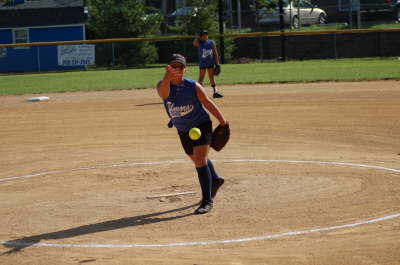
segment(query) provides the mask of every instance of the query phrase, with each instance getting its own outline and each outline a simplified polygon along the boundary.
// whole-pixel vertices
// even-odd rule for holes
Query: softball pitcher
[[[196,214],[203,214],[209,212],[213,207],[213,200],[218,190],[224,182],[224,179],[217,174],[212,163],[208,158],[212,134],[212,123],[209,113],[211,113],[219,122],[223,126],[229,126],[222,113],[212,100],[207,95],[202,85],[192,80],[184,78],[186,70],[186,61],[185,57],[179,54],[174,54],[166,67],[166,72],[163,79],[157,85],[158,94],[163,99],[165,108],[170,118],[172,123],[177,129],[181,143],[185,152],[194,163],[198,176],[202,192],[202,199],[199,207],[195,211]],[[201,137],[196,140],[189,139],[189,130],[195,127],[201,129]]]

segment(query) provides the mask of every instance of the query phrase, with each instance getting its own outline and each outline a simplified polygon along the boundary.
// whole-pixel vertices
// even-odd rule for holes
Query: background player
[[[193,40],[193,45],[198,48],[199,64],[199,76],[198,81],[202,86],[205,75],[206,69],[207,71],[211,86],[212,86],[213,90],[213,98],[221,98],[224,96],[218,92],[214,76],[214,65],[220,65],[219,57],[215,42],[213,40],[209,40],[208,36],[208,32],[206,30],[202,30],[196,37],[194,41]]]
[[[212,122],[209,114],[206,109],[218,120],[221,125],[227,125],[227,122],[222,113],[212,100],[208,97],[202,85],[192,80],[184,78],[186,70],[186,61],[185,57],[179,54],[174,54],[166,67],[166,72],[163,79],[158,83],[157,88],[159,96],[163,99],[166,110],[171,119],[173,125],[177,128],[181,143],[185,152],[193,162],[197,171],[202,193],[202,201],[195,213],[200,214],[209,212],[213,207],[213,200],[220,186],[224,183],[224,179],[217,174],[212,163],[208,158],[212,134]],[[193,140],[189,138],[189,130],[194,127],[201,129],[201,137],[197,140]]]

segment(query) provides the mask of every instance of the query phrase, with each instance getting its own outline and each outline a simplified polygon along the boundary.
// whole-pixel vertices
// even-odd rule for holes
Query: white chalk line
[[[3,178],[0,179],[0,182],[5,182],[13,180],[21,179],[25,179],[35,177],[47,175],[52,174],[57,174],[70,172],[81,171],[91,170],[98,169],[104,169],[118,167],[124,167],[143,165],[150,165],[167,164],[180,163],[184,163],[187,161],[179,160],[171,160],[171,161],[149,162],[133,162],[121,163],[109,165],[101,165],[89,167],[84,167],[72,169],[63,170],[59,170],[43,172],[36,173],[27,175],[11,177]]]
[[[40,243],[20,242],[14,241],[0,242],[0,244],[4,245],[15,246],[27,246],[50,247],[67,247],[90,248],[123,248],[146,247],[179,247],[201,245],[227,244],[232,243],[237,243],[261,240],[270,239],[314,233],[323,232],[341,229],[354,227],[388,220],[400,217],[400,213],[395,214],[373,219],[354,223],[335,226],[318,228],[280,233],[268,235],[225,240],[205,241],[199,241],[181,242],[158,244],[67,244],[45,243]]]
[[[236,243],[269,239],[291,236],[322,232],[355,227],[357,226],[380,222],[400,217],[400,213],[396,213],[389,215],[364,221],[341,225],[317,228],[279,233],[268,235],[223,240],[205,241],[198,241],[178,242],[158,244],[98,244],[94,243],[82,244],[68,244],[46,243],[39,243],[15,241],[0,242],[0,245],[22,247],[26,246],[49,247],[67,247],[90,248],[123,248],[146,247],[179,247],[201,245],[206,245],[223,244]],[[248,163],[254,162],[273,163],[307,163],[333,165],[337,165],[369,168],[400,173],[400,170],[379,166],[341,162],[312,161],[292,160],[249,160],[239,159],[237,160],[217,160],[217,161],[231,163],[239,162]],[[171,160],[169,161],[142,162],[122,163],[111,165],[105,165],[79,168],[70,170],[68,171],[78,171],[87,170],[108,168],[124,166],[148,165],[182,163],[186,163],[186,161],[180,160]],[[66,170],[60,171],[52,171],[39,173],[16,177],[8,178],[0,180],[12,180],[24,178],[29,178],[49,174],[65,172],[69,172]]]
[[[184,163],[188,163],[188,161],[182,160],[165,160],[165,161],[131,162],[114,164],[110,165],[101,165],[89,167],[84,167],[73,169],[42,172],[27,175],[19,176],[4,178],[0,178],[0,182],[4,182],[13,180],[30,178],[40,176],[51,174],[55,174],[71,172],[80,171],[111,168],[118,167],[125,167],[143,165],[154,165],[169,164]],[[249,159],[235,159],[231,160],[214,160],[212,161],[224,162],[228,163],[231,162],[235,163],[237,162],[250,163],[254,162],[269,163],[307,163],[318,164],[337,165],[359,167],[363,167],[381,170],[391,171],[396,173],[400,173],[400,170],[379,166],[361,164],[341,162],[312,161],[300,160],[271,160]]]

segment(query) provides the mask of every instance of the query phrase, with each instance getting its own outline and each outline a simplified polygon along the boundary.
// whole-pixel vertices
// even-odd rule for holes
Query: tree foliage
[[[159,33],[160,24],[162,19],[161,14],[153,9],[151,13],[145,8],[143,0],[88,0],[89,18],[87,25],[90,37],[95,38],[124,38],[143,37]],[[157,52],[155,46],[147,42],[138,42],[134,43],[116,44],[116,59],[118,64],[130,66],[135,65],[150,63],[154,62],[157,58]]]
[[[149,35],[158,33],[161,20],[161,16],[157,16],[156,12],[150,14],[146,14],[146,8],[144,5],[143,0],[88,0],[89,16],[88,27],[95,33],[96,37],[101,38],[124,37],[136,37]]]
[[[193,11],[190,15],[178,16],[176,20],[174,25],[168,27],[170,31],[180,34],[184,34],[193,35],[203,29],[207,29],[211,33],[218,33],[218,28],[217,5],[218,1],[202,0],[191,0],[190,5],[194,8]]]
[[[273,9],[279,6],[278,5],[279,0],[241,0],[241,5],[243,9],[257,9],[264,8]]]

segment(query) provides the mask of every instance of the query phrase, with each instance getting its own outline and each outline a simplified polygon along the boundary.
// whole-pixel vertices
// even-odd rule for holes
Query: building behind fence
[[[81,40],[86,40],[85,23],[86,19],[83,0],[75,0],[62,2],[53,0],[37,1],[14,0],[10,2],[0,2],[0,44],[16,43],[28,43],[58,41]],[[28,46],[0,49],[0,72],[28,72],[37,71],[60,70],[81,69],[85,67],[81,62],[69,61],[60,61],[58,56],[60,49],[65,53],[67,49],[53,45],[47,46]]]

